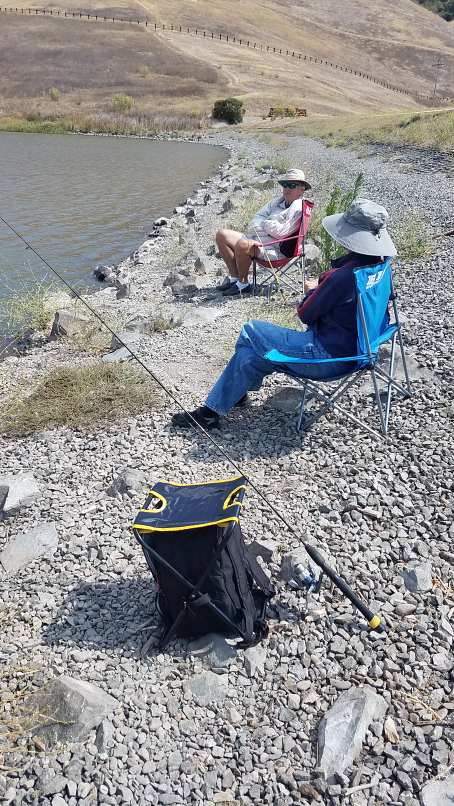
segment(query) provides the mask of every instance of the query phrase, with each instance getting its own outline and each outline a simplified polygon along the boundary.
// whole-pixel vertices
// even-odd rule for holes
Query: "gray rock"
[[[321,251],[317,245],[311,242],[306,242],[305,247],[305,260],[308,267],[315,263],[318,263],[321,259]]]
[[[70,337],[79,334],[83,332],[92,325],[92,320],[88,317],[72,309],[61,309],[56,312],[54,318],[51,330],[50,337],[55,338],[59,336],[66,336]]]
[[[115,280],[114,285],[116,289],[116,299],[120,300],[129,298],[131,293],[131,285],[129,275],[121,274],[121,273],[116,276]]]
[[[290,386],[292,387],[285,387],[280,389],[267,400],[267,405],[270,405],[274,409],[292,415],[297,412],[302,401],[303,391],[302,387]]]
[[[116,350],[121,348],[125,345],[131,346],[135,345],[140,342],[143,337],[142,333],[130,329],[126,329],[113,336],[111,340],[111,350]]]
[[[244,657],[245,669],[249,677],[253,678],[258,673],[263,675],[267,655],[266,648],[256,645],[245,650]]]
[[[193,304],[179,308],[175,308],[175,312],[171,314],[173,321],[178,321],[179,325],[183,327],[189,327],[198,326],[201,324],[210,324],[221,317],[225,317],[227,314],[224,310],[207,306],[194,306]]]
[[[450,655],[444,652],[440,652],[432,655],[432,663],[435,669],[442,672],[447,672],[451,671],[454,667],[454,658]]]
[[[58,536],[54,523],[43,523],[33,529],[13,539],[0,554],[0,563],[7,575],[15,573],[35,560],[41,557],[51,557],[55,552],[58,546]]]
[[[402,574],[406,588],[412,592],[424,592],[430,590],[432,587],[432,567],[430,561],[422,561],[416,560],[409,563],[406,568],[403,569]]]
[[[146,317],[140,316],[134,317],[125,324],[125,330],[128,331],[134,332],[138,334],[148,334],[153,328],[153,321]]]
[[[21,473],[14,475],[6,475],[0,476],[0,511],[2,515],[12,515],[17,513],[20,509],[31,506],[37,499],[40,492],[40,488],[32,473]]]
[[[255,540],[247,546],[248,550],[256,557],[261,557],[266,563],[270,563],[276,555],[278,547],[277,543],[270,539],[260,538]]]
[[[100,724],[97,729],[95,742],[98,749],[100,753],[105,753],[109,751],[113,744],[113,726],[111,722],[104,719]]]
[[[162,217],[155,219],[152,226],[157,227],[168,226],[170,222],[168,218]]]
[[[224,202],[221,209],[221,214],[224,214],[231,211],[235,208],[233,201],[229,198],[224,201]]]
[[[211,671],[208,671],[194,676],[184,683],[184,690],[191,693],[194,699],[199,706],[205,706],[212,702],[223,702],[228,693],[228,674],[217,674]]]
[[[422,806],[453,806],[454,802],[454,774],[451,774],[444,778],[430,780],[424,785],[421,791],[421,802]]]
[[[172,284],[171,289],[175,297],[187,297],[192,295],[198,292],[198,287],[194,279],[190,277],[186,278],[186,277],[181,276],[179,280]]]
[[[205,264],[203,260],[200,256],[195,257],[194,266],[194,270],[197,275],[206,275],[206,272],[207,273]]]
[[[126,468],[128,467],[120,469],[112,482],[106,491],[108,495],[113,496],[120,494],[132,495],[141,491],[142,491],[146,483],[146,478],[143,471],[133,468]]]
[[[360,752],[368,728],[371,722],[381,720],[384,716],[387,709],[387,702],[371,688],[367,686],[363,688],[355,687],[341,695],[325,715],[320,724],[318,732],[319,766],[328,781],[333,781],[335,773],[343,773],[345,769],[351,765]]]
[[[43,796],[47,796],[56,794],[64,791],[68,782],[65,776],[56,774],[50,770],[45,770],[37,781],[37,787]]]
[[[236,657],[236,652],[234,647],[228,643],[225,637],[218,634],[210,633],[189,643],[188,650],[192,655],[203,659],[210,666],[213,671],[220,670],[227,668]]]
[[[163,287],[170,287],[184,278],[183,274],[177,271],[171,271],[166,277],[163,282]]]
[[[132,360],[132,356],[130,351],[126,347],[122,347],[113,352],[110,352],[104,355],[101,359],[103,363],[119,363]]]
[[[96,685],[66,676],[53,680],[46,686],[30,695],[24,703],[23,710],[34,724],[30,731],[40,739],[48,750],[61,742],[76,742],[84,738],[108,715],[114,711],[118,704],[116,700]]]

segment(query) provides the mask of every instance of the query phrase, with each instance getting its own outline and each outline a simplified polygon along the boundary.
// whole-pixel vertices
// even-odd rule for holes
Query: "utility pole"
[[[435,100],[440,71],[444,66],[445,68],[445,62],[440,58],[438,58],[437,61],[432,64],[432,67],[434,67],[436,71],[434,80],[433,99]]]

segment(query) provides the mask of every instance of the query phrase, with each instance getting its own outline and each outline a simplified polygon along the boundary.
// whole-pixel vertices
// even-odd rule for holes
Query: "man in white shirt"
[[[216,234],[216,242],[221,256],[226,264],[229,274],[219,288],[225,296],[237,296],[250,293],[253,287],[247,279],[253,256],[262,257],[271,261],[284,257],[279,248],[280,244],[276,243],[267,247],[263,246],[268,242],[283,240],[297,231],[300,223],[302,211],[302,199],[305,192],[311,188],[302,170],[294,168],[289,170],[277,180],[282,188],[282,195],[267,204],[257,212],[249,225],[247,234],[227,229],[219,230]]]

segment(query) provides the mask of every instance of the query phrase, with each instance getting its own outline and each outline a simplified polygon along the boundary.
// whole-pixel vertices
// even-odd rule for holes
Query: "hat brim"
[[[343,213],[326,216],[322,221],[322,226],[335,241],[350,251],[360,254],[383,257],[392,257],[397,255],[397,250],[386,228],[382,228],[379,234],[375,235],[370,231],[356,228],[346,221]]]
[[[291,181],[293,182],[297,182],[304,187],[305,190],[308,190],[312,188],[311,184],[305,180],[296,180],[287,178],[284,176],[277,178],[279,185],[282,181],[287,182]]]

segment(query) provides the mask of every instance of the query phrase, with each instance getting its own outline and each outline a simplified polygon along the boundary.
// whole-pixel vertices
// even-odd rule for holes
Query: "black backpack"
[[[244,645],[254,644],[267,634],[266,619],[267,603],[275,593],[268,578],[244,543],[239,520],[239,511],[244,492],[243,478],[186,487],[159,482],[149,496],[133,525],[133,530],[143,549],[146,560],[158,587],[157,598],[158,609],[164,621],[165,633],[176,625],[171,634],[183,637],[193,637],[212,632],[233,636],[242,635]],[[164,507],[149,508],[153,499],[166,501]],[[182,576],[196,588],[196,592],[183,581]]]

